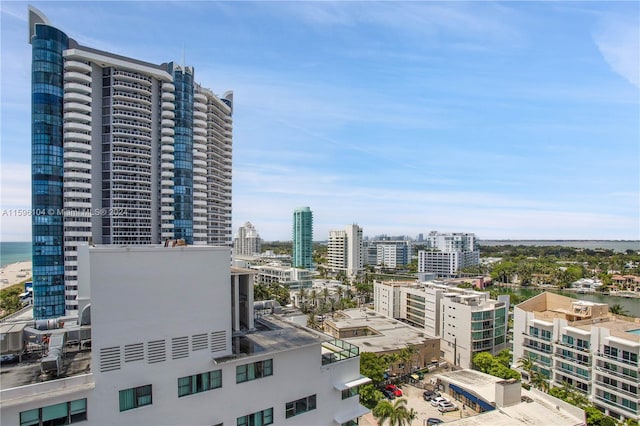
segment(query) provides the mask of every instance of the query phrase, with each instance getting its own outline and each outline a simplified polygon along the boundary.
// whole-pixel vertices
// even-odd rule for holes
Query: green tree
[[[527,357],[519,358],[518,361],[518,367],[519,367],[526,372],[529,379],[530,380],[532,376],[534,369],[535,366],[534,361],[528,353]]]
[[[384,374],[387,368],[388,364],[382,357],[370,352],[360,352],[360,372],[362,375],[370,378],[374,386],[380,385],[384,379]]]
[[[489,352],[480,352],[474,356],[472,360],[474,366],[482,372],[487,372],[491,366],[493,362],[494,358]]]
[[[542,374],[534,371],[530,377],[530,382],[532,386],[542,391],[547,392],[549,391],[549,383],[546,377]]]
[[[385,399],[379,401],[372,411],[373,416],[377,419],[378,425],[382,425],[387,421],[389,426],[401,426],[410,425],[412,419],[417,416],[414,410],[408,410],[406,404],[407,404],[407,400],[403,398],[399,398],[392,403]]]
[[[372,384],[368,384],[366,385],[360,386],[359,393],[359,399],[361,404],[370,409],[373,409],[380,400],[384,398],[383,393],[379,390]]]
[[[622,305],[618,304],[614,304],[610,306],[609,307],[609,313],[618,315],[622,315],[625,316],[629,314],[627,312]]]

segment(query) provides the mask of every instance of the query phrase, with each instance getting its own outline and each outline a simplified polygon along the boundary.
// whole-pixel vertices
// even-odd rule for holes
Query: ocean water
[[[32,257],[32,247],[31,242],[0,242],[0,268],[12,263],[26,261],[31,261]]]
[[[616,252],[624,252],[630,249],[636,251],[640,251],[640,240],[480,240],[478,244],[488,246],[507,245],[520,246],[518,245],[529,246],[558,246],[578,248],[589,249],[605,249],[612,250]]]

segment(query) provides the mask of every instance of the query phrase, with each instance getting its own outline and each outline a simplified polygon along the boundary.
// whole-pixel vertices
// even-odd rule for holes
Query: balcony
[[[603,352],[597,352],[596,355],[601,358],[604,359],[622,364],[626,366],[631,366],[637,368],[639,367],[638,362],[636,361],[626,359],[610,355]]]
[[[621,410],[625,413],[630,413],[632,417],[635,417],[638,413],[637,409],[635,410],[612,401],[605,398],[599,395],[595,395],[595,400],[601,403],[607,408],[611,409],[612,406],[619,410]]]
[[[638,401],[640,397],[637,393],[633,393],[629,391],[623,389],[618,386],[613,386],[615,385],[608,384],[600,380],[595,380],[595,383],[597,386],[612,390],[615,392],[619,393],[626,396],[626,397],[631,399],[634,401]]]
[[[561,359],[583,366],[589,369],[591,369],[591,362],[578,360],[577,358],[568,356],[567,355],[563,355],[560,353],[556,353],[554,356]]]
[[[627,380],[631,382],[635,383],[639,380],[637,374],[635,377],[631,375],[609,369],[599,365],[595,367],[597,371],[603,372],[604,374],[617,377],[623,379]]]
[[[522,346],[530,350],[534,350],[534,351],[548,355],[552,355],[552,350],[550,349],[545,349],[536,345],[531,345],[533,344],[525,342]]]
[[[339,339],[335,339],[321,344],[322,349],[321,353],[322,359],[322,365],[325,365],[360,356],[359,355],[359,348],[356,346]]]

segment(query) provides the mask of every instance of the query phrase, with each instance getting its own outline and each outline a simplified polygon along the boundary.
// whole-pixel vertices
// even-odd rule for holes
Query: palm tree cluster
[[[385,424],[386,421],[389,426],[409,426],[413,420],[417,418],[417,412],[412,408],[407,410],[407,400],[403,398],[395,400],[393,403],[385,399],[379,401],[372,411],[372,413],[378,422],[378,425],[381,426]]]

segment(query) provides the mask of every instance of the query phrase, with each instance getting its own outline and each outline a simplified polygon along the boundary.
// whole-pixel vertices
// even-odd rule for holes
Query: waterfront
[[[31,242],[0,242],[0,267],[1,267],[18,262],[22,262],[31,261],[32,251]]]
[[[521,246],[557,246],[578,248],[585,249],[606,249],[618,252],[624,252],[628,250],[640,251],[640,240],[479,240],[479,246],[499,246],[504,245]]]

